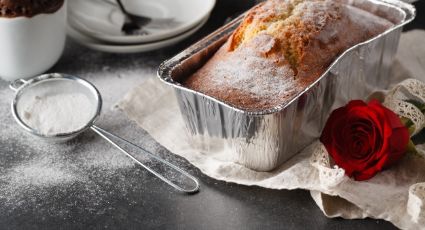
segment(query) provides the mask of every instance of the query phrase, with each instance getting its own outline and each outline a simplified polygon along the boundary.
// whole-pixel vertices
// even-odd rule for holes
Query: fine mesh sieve
[[[99,127],[94,124],[100,114],[102,106],[102,99],[100,94],[96,87],[87,81],[77,77],[58,73],[46,74],[27,80],[18,79],[10,84],[10,88],[17,92],[12,102],[12,113],[18,124],[30,133],[47,141],[57,142],[61,142],[69,140],[89,129],[93,131],[103,138],[129,157],[138,164],[168,184],[181,192],[190,193],[196,193],[199,189],[199,184],[196,178],[189,174],[185,171],[138,146]],[[26,108],[31,105],[33,98],[52,98],[60,94],[63,95],[71,94],[76,92],[86,98],[88,106],[83,108],[85,114],[82,114],[85,119],[83,124],[76,126],[75,130],[66,130],[63,132],[43,132],[35,127],[25,119],[32,115],[27,113]],[[143,157],[154,165],[160,166],[164,173],[160,173],[141,161],[137,157]],[[171,169],[175,173],[168,173]],[[186,186],[182,187],[183,183]]]

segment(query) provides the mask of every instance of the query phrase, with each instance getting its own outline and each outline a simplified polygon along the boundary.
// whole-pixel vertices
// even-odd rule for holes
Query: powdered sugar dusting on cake
[[[276,103],[281,102],[283,98],[287,97],[293,94],[297,88],[297,83],[294,78],[294,73],[283,57],[271,54],[275,56],[268,56],[269,51],[277,48],[274,38],[264,33],[234,51],[226,54],[227,58],[214,57],[196,74],[204,80],[202,81],[208,81],[208,84],[199,85],[201,91],[206,91],[213,90],[220,93],[225,97],[231,103],[235,104],[234,100],[241,101],[245,97],[252,101],[256,101],[256,107],[261,107],[261,105],[266,105],[270,108],[277,105]],[[250,105],[245,105],[249,108]]]
[[[282,93],[293,85],[293,74],[291,70],[288,66],[276,66],[270,65],[274,62],[258,56],[248,56],[243,59],[236,58],[218,62],[219,68],[215,68],[211,73],[213,75],[212,82],[217,86],[230,86],[235,89],[248,93],[257,98],[268,98],[276,96]],[[284,76],[289,76],[288,78],[284,78]],[[255,69],[251,67],[255,65]]]
[[[335,19],[341,17],[341,9],[342,5],[338,3],[333,0],[327,0],[325,1],[305,1],[297,5],[293,12],[293,16],[298,16],[302,18],[303,22],[308,23],[314,23],[317,27],[321,27],[325,26],[327,19],[331,18]]]

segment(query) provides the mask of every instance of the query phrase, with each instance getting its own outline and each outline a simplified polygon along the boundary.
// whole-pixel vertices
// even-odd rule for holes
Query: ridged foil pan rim
[[[385,5],[397,9],[405,15],[402,21],[393,27],[374,37],[351,47],[338,56],[329,66],[325,72],[318,78],[303,90],[293,96],[293,98],[287,102],[270,109],[254,111],[249,111],[238,108],[227,103],[205,94],[185,87],[178,82],[173,80],[170,73],[184,60],[197,53],[203,50],[208,45],[218,41],[225,35],[227,35],[237,27],[245,16],[246,12],[242,14],[227,24],[223,26],[173,57],[161,63],[157,71],[157,75],[161,81],[178,89],[201,96],[218,103],[237,112],[239,112],[249,116],[261,116],[276,113],[282,111],[321,81],[336,64],[346,55],[356,49],[382,37],[402,27],[413,20],[416,15],[416,10],[413,5],[399,0],[367,0],[375,4]],[[202,46],[204,43],[206,46]]]

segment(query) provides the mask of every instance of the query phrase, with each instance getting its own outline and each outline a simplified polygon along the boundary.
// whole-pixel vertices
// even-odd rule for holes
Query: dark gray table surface
[[[395,228],[391,223],[381,220],[345,220],[340,218],[330,219],[326,218],[311,198],[308,191],[298,190],[293,191],[264,189],[259,187],[250,187],[217,181],[206,176],[183,159],[175,156],[159,145],[148,134],[126,118],[122,112],[108,108],[137,83],[142,82],[146,75],[153,76],[158,65],[164,60],[170,57],[223,24],[228,17],[234,16],[253,5],[254,1],[220,0],[217,5],[207,25],[193,36],[180,44],[153,52],[127,55],[110,54],[92,51],[69,40],[63,56],[51,71],[68,73],[81,76],[93,82],[105,96],[108,107],[98,123],[104,127],[149,149],[181,166],[199,178],[201,183],[201,192],[194,195],[179,194],[124,157],[115,159],[131,166],[112,170],[105,166],[87,166],[87,158],[83,158],[90,146],[106,156],[114,151],[92,133],[86,133],[72,142],[60,146],[50,147],[15,131],[13,137],[8,134],[10,130],[19,129],[7,111],[9,105],[7,101],[13,97],[13,93],[7,91],[7,82],[0,81],[0,94],[2,98],[0,107],[0,211],[0,229],[97,229],[101,228],[124,229],[391,229]],[[8,175],[20,165],[37,158],[42,153],[55,153],[55,158],[76,172],[80,171],[86,179],[62,185],[44,187],[28,186],[20,188],[13,188],[11,179],[2,175]],[[141,72],[139,81],[137,76],[116,75],[122,82],[122,86],[109,87],[107,80],[101,77],[105,69],[112,73],[125,73],[130,69]],[[425,5],[424,1],[416,3],[419,10],[419,16],[415,23],[409,25],[407,29],[424,28]],[[118,91],[113,93],[107,90]]]

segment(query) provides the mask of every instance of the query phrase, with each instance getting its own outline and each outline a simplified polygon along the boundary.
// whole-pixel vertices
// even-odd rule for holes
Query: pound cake
[[[225,102],[235,107],[248,111],[256,111],[268,109],[283,105],[299,93],[320,76],[335,59],[343,52],[354,45],[367,40],[379,34],[394,25],[388,20],[361,9],[337,0],[269,0],[258,5],[248,12],[241,24],[229,38],[227,42],[221,47],[207,63],[182,83],[187,87]]]
[[[60,9],[64,3],[64,0],[0,0],[0,17],[6,17],[10,18],[23,16],[28,17],[32,17],[38,14],[47,13],[53,13]]]

